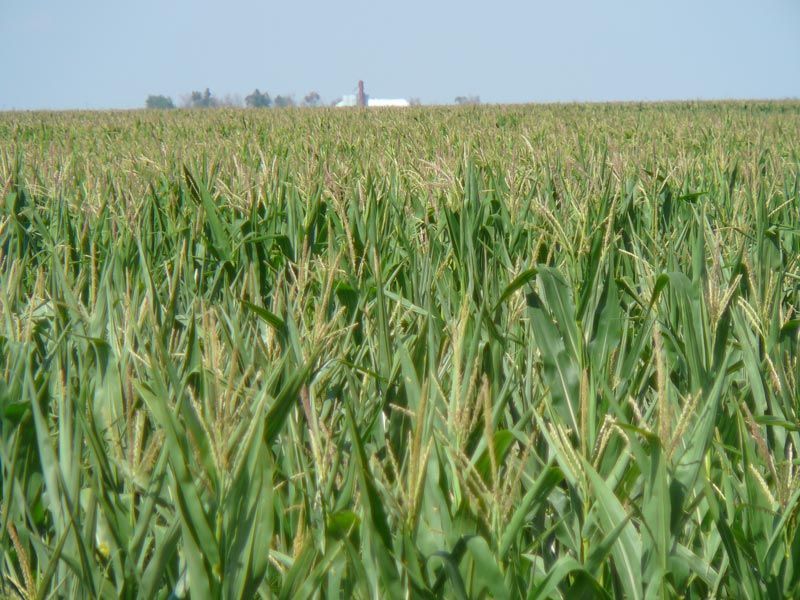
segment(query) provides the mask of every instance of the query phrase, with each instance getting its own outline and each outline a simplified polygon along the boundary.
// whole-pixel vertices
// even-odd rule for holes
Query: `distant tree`
[[[279,95],[275,97],[274,102],[275,107],[280,108],[291,107],[295,106],[295,100],[290,96]]]
[[[149,95],[146,100],[146,108],[151,109],[171,109],[175,108],[175,106],[172,99],[169,97],[161,95]]]
[[[217,100],[216,106],[227,107],[243,107],[243,100],[239,94],[226,94],[221,100]]]
[[[421,106],[422,104],[421,100],[417,97],[413,97],[409,99],[409,104],[412,106]]]
[[[316,107],[321,105],[322,101],[320,95],[316,91],[312,91],[306,95],[303,100],[303,106],[310,107]]]
[[[192,91],[189,101],[189,106],[195,108],[209,108],[217,106],[217,101],[212,96],[209,88],[206,88],[204,92]]]
[[[455,103],[459,105],[473,105],[480,104],[480,96],[457,96],[455,99]]]
[[[272,104],[272,100],[267,92],[261,93],[257,87],[252,93],[245,97],[245,105],[252,108],[269,108]]]

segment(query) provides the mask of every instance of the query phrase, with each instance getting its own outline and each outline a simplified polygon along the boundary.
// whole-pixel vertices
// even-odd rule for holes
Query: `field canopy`
[[[775,598],[800,596],[799,457],[800,443],[800,103],[751,103],[250,111],[238,110],[0,114],[0,597],[406,598],[689,597]]]

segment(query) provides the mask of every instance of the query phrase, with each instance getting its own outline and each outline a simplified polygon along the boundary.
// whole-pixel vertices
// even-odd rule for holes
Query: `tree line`
[[[212,108],[230,106],[245,106],[253,108],[280,108],[298,106],[297,102],[292,95],[278,95],[272,98],[268,92],[262,92],[257,88],[242,100],[240,96],[228,95],[223,98],[217,98],[207,87],[204,91],[193,91],[187,96],[183,97],[180,106],[184,108]],[[176,108],[176,104],[171,97],[163,95],[149,95],[146,100],[145,105],[147,109],[171,109]],[[305,95],[299,105],[305,107],[323,106],[321,95],[314,90]]]
[[[298,104],[293,95],[277,95],[273,99],[267,91],[262,92],[257,88],[242,99],[238,96],[227,95],[220,99],[211,93],[207,87],[204,91],[193,91],[188,95],[182,98],[180,106],[184,108],[198,108],[237,107],[245,106],[252,108],[281,108],[298,106],[305,107],[316,107],[325,105],[319,93],[311,90]],[[163,95],[149,95],[146,100],[145,105],[147,109],[174,109],[176,105],[171,97]],[[458,105],[472,105],[481,103],[480,96],[457,96],[453,102]],[[417,98],[412,98],[410,102],[413,106],[422,104]],[[341,99],[337,98],[330,105],[334,105]]]

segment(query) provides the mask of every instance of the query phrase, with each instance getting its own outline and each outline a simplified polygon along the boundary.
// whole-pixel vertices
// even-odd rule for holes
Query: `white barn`
[[[366,107],[410,107],[410,102],[406,99],[383,99],[366,97]],[[359,106],[356,95],[345,95],[340,101],[336,103],[335,107],[354,107]]]
[[[407,99],[377,99],[369,98],[367,101],[367,107],[409,107],[410,103]]]

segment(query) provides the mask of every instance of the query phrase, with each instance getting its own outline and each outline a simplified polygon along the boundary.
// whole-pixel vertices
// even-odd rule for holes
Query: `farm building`
[[[358,81],[358,93],[353,95],[344,95],[340,101],[336,103],[335,107],[355,107],[359,106],[368,107],[406,107],[410,106],[410,102],[406,99],[386,99],[372,98],[364,92],[364,81]]]

